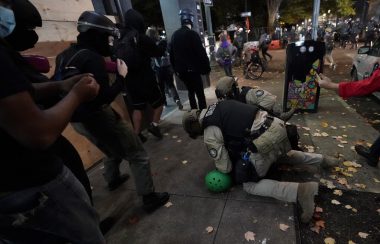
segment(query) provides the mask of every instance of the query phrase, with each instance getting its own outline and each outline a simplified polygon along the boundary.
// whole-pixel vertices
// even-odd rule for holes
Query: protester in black
[[[199,34],[191,29],[193,24],[193,15],[190,9],[183,9],[180,13],[182,27],[173,33],[171,44],[170,58],[172,66],[179,77],[185,84],[188,90],[188,95],[191,109],[202,109],[206,108],[206,100],[204,92],[203,83],[201,75],[208,74],[211,70],[209,60],[206,52],[202,44]],[[195,97],[196,94],[198,101],[198,106]]]

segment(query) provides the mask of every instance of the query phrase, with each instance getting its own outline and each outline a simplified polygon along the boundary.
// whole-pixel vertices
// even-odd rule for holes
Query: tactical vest
[[[249,134],[253,123],[257,113],[259,109],[256,106],[244,104],[238,101],[230,100],[226,100],[214,104],[209,107],[203,119],[202,125],[204,129],[210,126],[217,126],[221,130],[227,150],[236,152],[240,152],[243,150],[245,139]]]

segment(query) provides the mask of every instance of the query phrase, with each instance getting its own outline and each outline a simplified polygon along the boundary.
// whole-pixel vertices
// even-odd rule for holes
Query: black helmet
[[[96,12],[92,11],[84,11],[80,16],[77,23],[77,30],[80,32],[86,32],[91,29],[94,29],[111,35],[119,38],[120,37],[120,33],[115,24],[109,19],[105,16]]]
[[[184,25],[189,24],[193,25],[194,17],[194,15],[190,9],[182,9],[181,11],[180,9],[179,16],[180,14],[181,24]]]
[[[36,27],[41,27],[42,25],[42,20],[40,15],[37,9],[30,1],[26,0],[13,0],[12,3],[12,8],[14,12],[16,22],[16,26],[21,27],[21,26],[28,29],[30,28],[33,29]]]

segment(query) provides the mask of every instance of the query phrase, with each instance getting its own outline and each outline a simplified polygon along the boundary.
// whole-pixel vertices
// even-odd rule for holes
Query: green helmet
[[[217,85],[216,83],[215,93],[218,99],[237,99],[239,92],[237,80],[233,77],[228,76],[224,76],[218,80]]]
[[[206,186],[210,191],[215,192],[221,192],[225,191],[229,189],[232,183],[231,176],[228,174],[223,173],[217,170],[213,170],[206,175],[205,180]]]

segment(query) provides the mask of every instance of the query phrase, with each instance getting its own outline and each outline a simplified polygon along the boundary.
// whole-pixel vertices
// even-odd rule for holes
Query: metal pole
[[[318,22],[319,13],[320,9],[320,0],[314,0],[313,16],[312,23],[312,38],[313,40],[317,40]]]
[[[211,17],[210,6],[204,5],[205,9],[206,20],[208,33],[209,37],[211,35],[213,35],[212,22]]]

